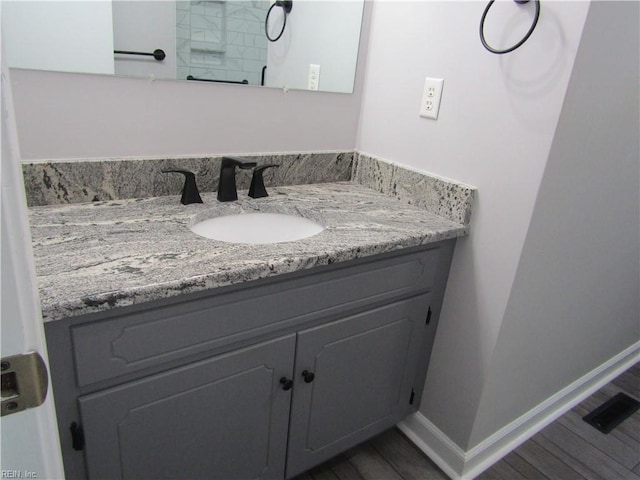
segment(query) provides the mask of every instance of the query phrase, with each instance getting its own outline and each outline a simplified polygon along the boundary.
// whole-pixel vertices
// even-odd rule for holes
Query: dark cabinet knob
[[[284,390],[286,391],[291,389],[293,385],[293,381],[290,379],[285,378],[287,377],[282,377],[280,380],[280,384],[282,384],[282,390]]]
[[[315,376],[315,374],[306,370],[305,369],[302,373],[303,378],[305,382],[306,383],[310,383],[314,380]]]

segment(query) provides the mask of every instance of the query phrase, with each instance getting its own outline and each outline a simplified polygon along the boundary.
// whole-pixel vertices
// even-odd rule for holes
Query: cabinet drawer
[[[105,320],[72,326],[71,331],[78,386],[82,386],[130,373],[260,335],[267,334],[305,322],[376,302],[391,300],[415,292],[425,292],[432,288],[436,278],[442,248],[435,247],[417,253],[372,261],[254,286],[247,284],[246,288],[226,293],[213,293],[208,297],[140,311],[132,314],[115,315]]]

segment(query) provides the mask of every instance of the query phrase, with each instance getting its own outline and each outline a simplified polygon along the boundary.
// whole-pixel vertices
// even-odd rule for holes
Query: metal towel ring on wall
[[[540,4],[539,0],[534,0],[535,6],[535,13],[533,22],[529,30],[526,34],[523,39],[513,46],[507,49],[501,50],[494,49],[493,47],[489,46],[484,37],[484,24],[487,14],[495,0],[491,0],[486,7],[482,15],[480,25],[480,38],[483,46],[490,52],[496,54],[503,54],[511,52],[518,48],[526,42],[536,28],[539,19],[540,11]],[[528,3],[529,0],[514,0],[516,3],[521,4]]]
[[[272,4],[267,13],[265,20],[265,32],[267,39],[271,42],[275,42],[279,40],[285,31],[287,18],[292,9],[292,0],[276,0],[275,4]],[[268,29],[268,23],[270,15],[274,7],[281,7],[283,10],[284,19],[282,28],[278,36],[274,38],[270,37]]]

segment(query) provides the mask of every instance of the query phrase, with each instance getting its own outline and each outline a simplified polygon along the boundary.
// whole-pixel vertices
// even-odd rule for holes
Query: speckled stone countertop
[[[271,188],[269,197],[253,200],[240,191],[238,202],[218,203],[214,193],[203,193],[203,204],[181,205],[178,196],[171,196],[64,205],[54,205],[29,208],[37,278],[44,320],[50,321],[268,277],[457,237],[468,234],[468,226],[443,218],[418,207],[404,203],[352,182],[328,183]],[[326,228],[320,234],[299,241],[260,245],[231,244],[201,237],[190,231],[189,226],[202,219],[232,213],[257,211],[296,213],[321,223]]]

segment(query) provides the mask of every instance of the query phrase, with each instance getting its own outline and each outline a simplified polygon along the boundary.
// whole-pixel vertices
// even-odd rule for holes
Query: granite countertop
[[[468,234],[468,226],[441,217],[351,182],[329,183],[269,188],[270,197],[253,200],[240,191],[238,202],[218,203],[214,193],[202,193],[203,204],[181,205],[177,196],[33,207],[29,209],[37,279],[44,321],[50,321],[263,278],[462,236]],[[191,224],[203,219],[230,213],[250,212],[254,210],[301,214],[322,224],[326,229],[315,236],[293,242],[259,245],[230,244],[201,237],[188,230]]]

